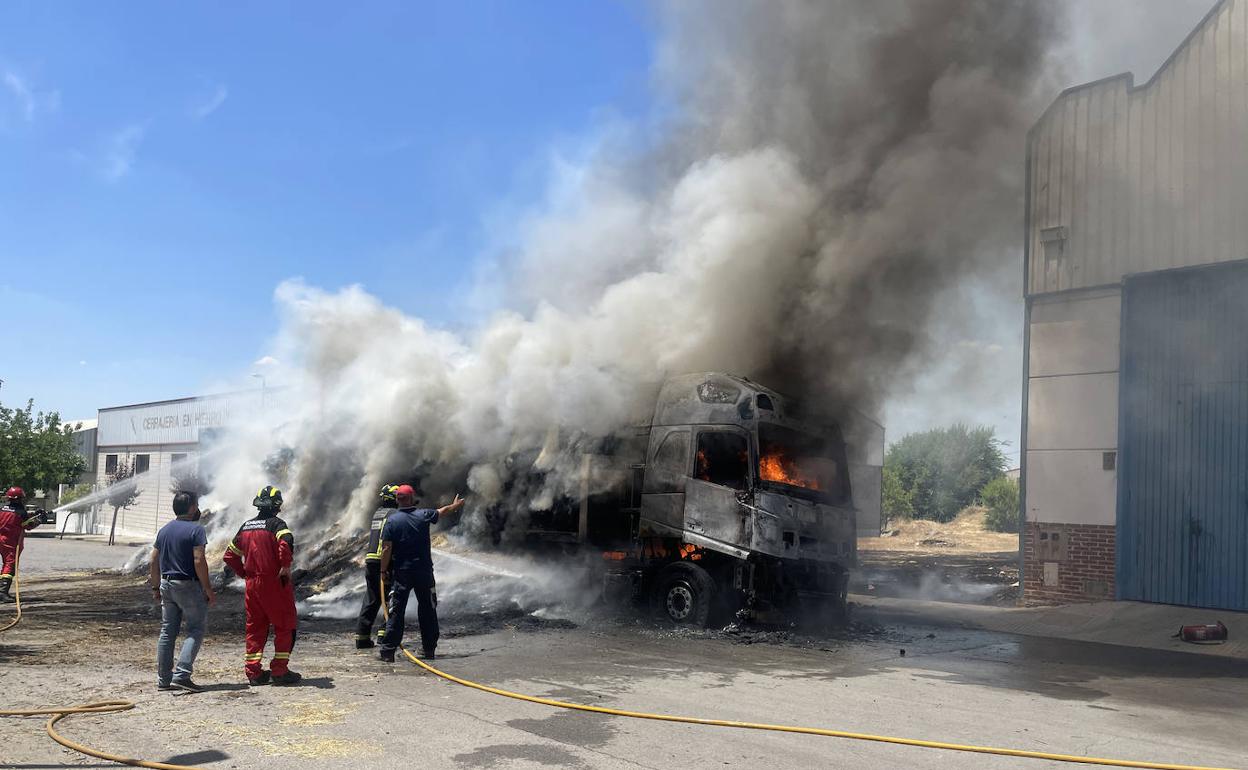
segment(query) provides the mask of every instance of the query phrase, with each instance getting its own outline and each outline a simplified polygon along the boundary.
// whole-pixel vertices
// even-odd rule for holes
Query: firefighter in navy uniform
[[[393,565],[393,581],[388,601],[388,619],[379,659],[393,663],[404,634],[405,613],[410,593],[415,593],[418,605],[417,612],[424,657],[430,659],[436,657],[436,647],[440,634],[436,608],[436,584],[432,561],[430,527],[445,517],[460,512],[466,502],[457,495],[452,503],[437,509],[417,509],[416,504],[417,497],[414,488],[405,484],[396,489],[398,508],[386,521],[381,535],[382,545],[381,570],[385,575]]]
[[[265,684],[288,685],[301,681],[301,675],[289,669],[289,657],[295,641],[297,618],[293,586],[290,574],[294,545],[292,532],[278,515],[282,505],[282,493],[275,487],[265,486],[252,502],[258,509],[258,516],[245,522],[227,547],[223,560],[234,572],[245,579],[245,672],[252,686]],[[271,630],[273,634],[274,652],[269,671],[263,670],[263,651]]]
[[[373,626],[382,603],[380,562],[381,556],[381,532],[387,518],[397,507],[396,495],[397,485],[387,484],[382,487],[380,493],[380,507],[372,514],[365,564],[366,596],[358,618],[356,641],[356,649],[369,649],[375,646],[371,635]],[[378,643],[384,639],[385,628],[384,622],[378,631]]]
[[[21,487],[13,486],[8,488],[5,495],[5,506],[0,509],[0,602],[14,602],[15,598],[9,594],[17,569],[17,559],[23,547],[25,532],[44,522],[44,512],[40,510],[28,514],[23,503],[25,494]]]

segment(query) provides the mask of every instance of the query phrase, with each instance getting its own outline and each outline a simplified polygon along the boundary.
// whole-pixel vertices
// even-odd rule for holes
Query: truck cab
[[[856,559],[855,512],[844,438],[835,422],[806,419],[787,398],[747,379],[714,372],[671,377],[660,389],[651,423],[644,431],[645,453],[640,463],[633,463],[633,548],[607,554],[617,565],[607,576],[607,590],[631,589],[635,595],[649,597],[659,611],[676,623],[704,625],[742,611],[752,615],[775,610],[790,616],[814,610],[839,616],[845,611],[848,574]]]
[[[849,571],[856,565],[857,517],[845,439],[835,419],[808,416],[796,402],[747,379],[720,373],[699,373],[671,377],[659,387],[647,422],[595,442],[579,456],[579,489],[563,491],[544,505],[525,509],[524,539],[532,547],[598,552],[603,558],[603,593],[609,597],[649,601],[657,612],[678,624],[711,625],[733,616],[840,617],[845,613]],[[511,458],[512,485],[519,491],[543,488],[552,449]],[[515,505],[499,505],[492,515],[497,532],[502,532]],[[547,443],[555,448],[562,443],[554,432]],[[505,499],[517,497],[505,488]]]

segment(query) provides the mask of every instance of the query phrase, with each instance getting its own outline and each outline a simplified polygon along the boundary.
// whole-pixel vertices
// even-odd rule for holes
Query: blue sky
[[[327,289],[358,283],[387,302],[441,324],[463,322],[475,261],[489,255],[498,212],[541,195],[549,150],[619,115],[631,120],[651,110],[652,21],[641,3],[576,1],[525,3],[476,0],[462,3],[6,3],[0,6],[0,301],[4,310],[0,401],[11,405],[29,398],[68,417],[92,417],[97,407],[190,395],[211,384],[245,375],[276,329],[271,292],[282,279],[297,277]]]

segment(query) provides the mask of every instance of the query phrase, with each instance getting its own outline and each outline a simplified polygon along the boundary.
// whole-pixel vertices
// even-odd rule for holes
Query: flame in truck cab
[[[811,431],[764,422],[758,425],[758,448],[759,454],[757,476],[760,483],[769,483],[786,487],[789,491],[802,490],[802,494],[818,501],[831,504],[841,504],[849,499],[850,491],[844,443],[838,428],[821,431]]]
[[[774,482],[817,491],[825,489],[817,476],[801,468],[800,463],[787,454],[777,452],[760,457],[759,466],[759,476],[762,481]]]

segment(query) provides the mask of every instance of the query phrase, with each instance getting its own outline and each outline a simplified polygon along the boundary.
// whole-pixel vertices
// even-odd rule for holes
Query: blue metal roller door
[[[1124,281],[1120,383],[1120,443],[1117,536],[1117,581],[1119,598],[1248,611],[1248,263],[1235,263],[1130,276]]]

